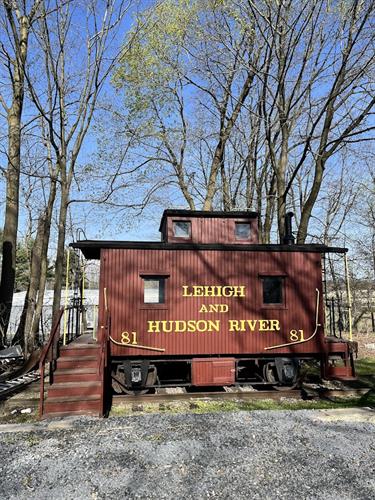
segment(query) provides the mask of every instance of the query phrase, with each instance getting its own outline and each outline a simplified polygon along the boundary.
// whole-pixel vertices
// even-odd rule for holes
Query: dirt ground
[[[357,408],[340,410],[296,411],[221,412],[197,415],[187,414],[159,414],[97,419],[86,417],[62,419],[34,424],[0,426],[0,496],[1,500],[62,499],[111,499],[115,498],[144,499],[266,499],[344,499],[375,499],[375,410]]]
[[[358,342],[358,358],[375,358],[375,333],[353,333],[353,340]]]

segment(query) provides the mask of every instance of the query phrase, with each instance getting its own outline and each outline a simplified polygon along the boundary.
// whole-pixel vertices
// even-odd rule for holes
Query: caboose
[[[164,210],[160,226],[161,242],[99,241],[79,241],[71,245],[82,252],[86,259],[100,259],[99,308],[97,338],[97,361],[102,403],[111,387],[117,393],[140,393],[162,387],[185,386],[224,386],[242,384],[270,384],[276,388],[291,387],[298,381],[301,362],[314,359],[320,363],[323,377],[354,377],[353,343],[325,335],[322,275],[322,263],[326,252],[344,253],[348,250],[317,244],[296,245],[291,231],[291,214],[287,214],[285,238],[282,244],[260,244],[258,237],[258,214],[250,211],[210,212],[179,210]]]

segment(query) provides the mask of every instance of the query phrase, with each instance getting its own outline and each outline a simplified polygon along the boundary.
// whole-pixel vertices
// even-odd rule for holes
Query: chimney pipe
[[[285,234],[283,240],[283,244],[290,245],[291,245],[295,244],[295,239],[292,232],[292,218],[295,214],[292,212],[287,212],[285,216]]]

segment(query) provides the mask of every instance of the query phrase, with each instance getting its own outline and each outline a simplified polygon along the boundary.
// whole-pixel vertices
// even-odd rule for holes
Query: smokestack
[[[296,244],[295,243],[295,239],[292,233],[292,218],[295,214],[292,212],[287,212],[285,216],[285,234],[283,240],[283,244],[290,245]]]

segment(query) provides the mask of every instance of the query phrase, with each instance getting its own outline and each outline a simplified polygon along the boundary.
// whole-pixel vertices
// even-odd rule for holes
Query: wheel
[[[275,390],[282,391],[286,391],[291,390],[297,387],[299,383],[299,368],[292,364],[285,364],[283,367],[283,372],[286,376],[286,380],[280,381],[276,367],[275,362],[271,361],[264,364],[263,369],[263,377],[265,381],[271,385]]]
[[[147,386],[151,386],[156,384],[157,378],[157,371],[155,367],[151,367],[148,373],[145,386],[140,388],[134,387],[129,388],[126,383],[124,371],[120,369],[119,365],[116,370],[112,370],[111,375],[112,383],[112,387],[113,391],[117,394],[140,395],[146,394],[152,390],[152,387],[147,388]]]

